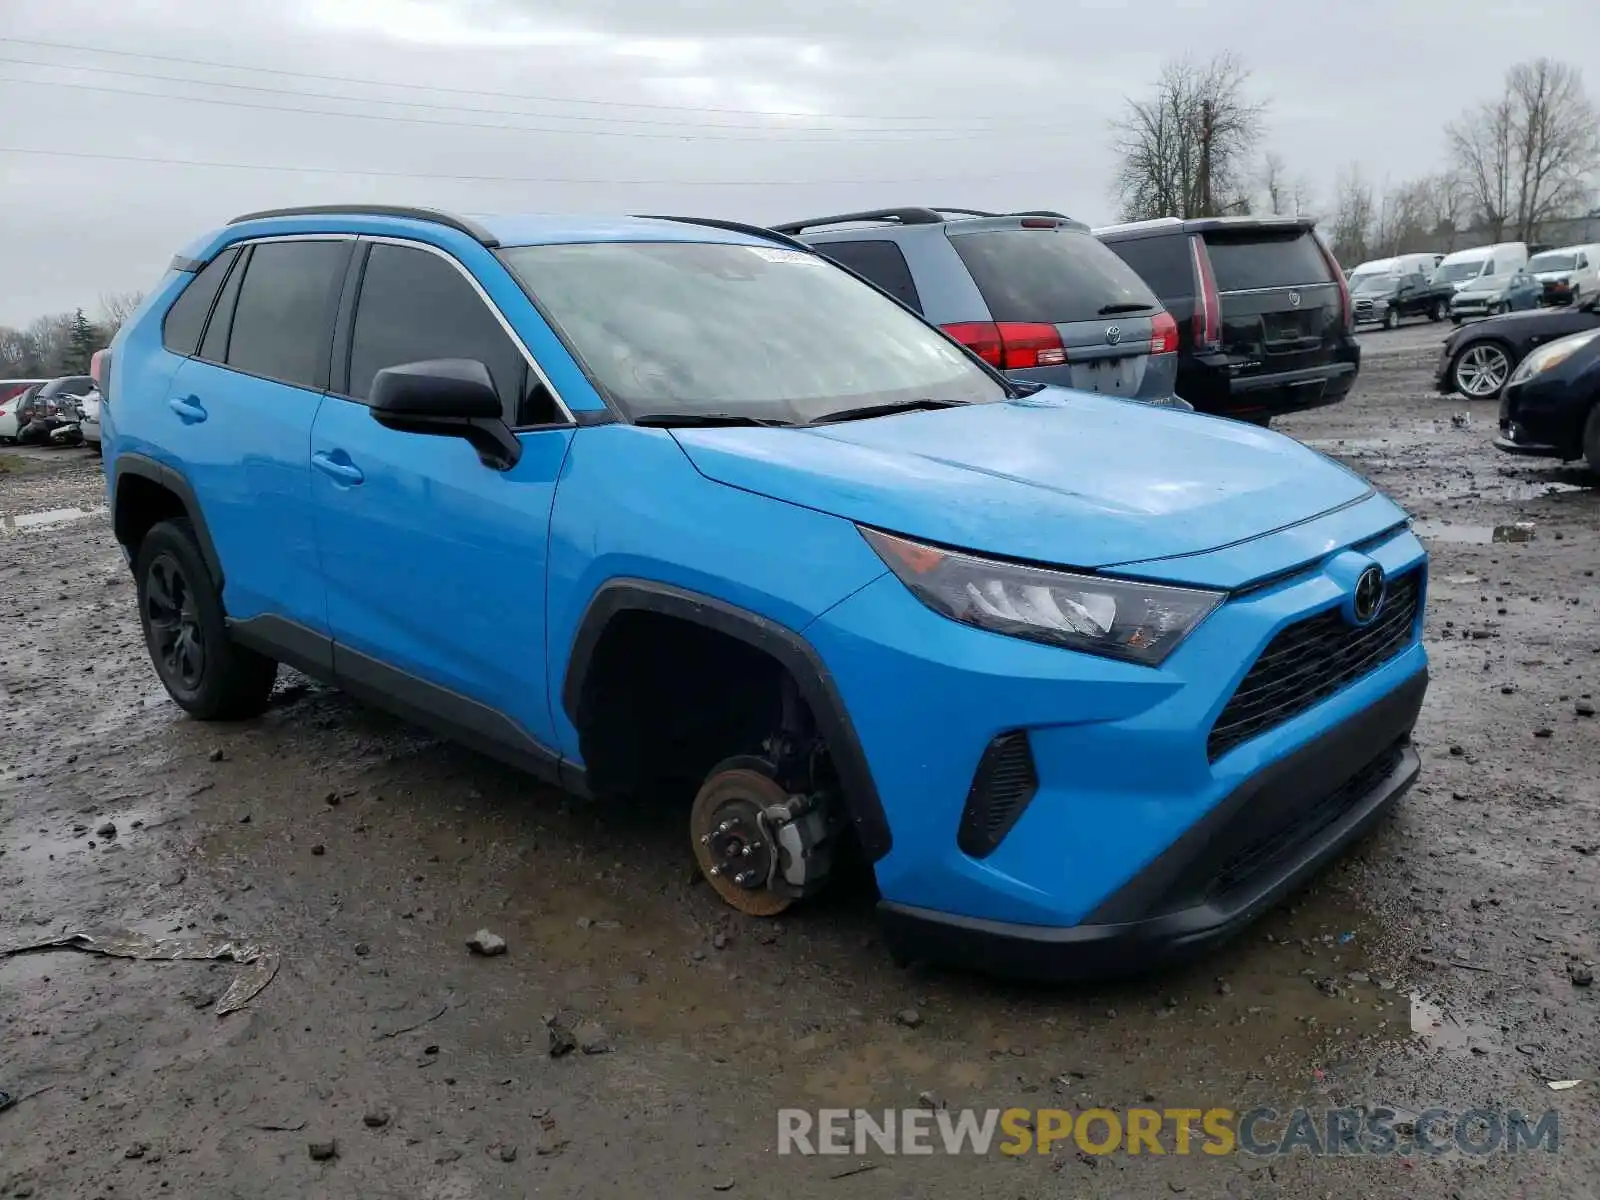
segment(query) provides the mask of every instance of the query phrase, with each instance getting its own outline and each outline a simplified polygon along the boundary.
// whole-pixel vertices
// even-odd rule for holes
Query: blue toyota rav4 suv
[[[1427,560],[1402,511],[1351,472],[1282,436],[1236,422],[1009,379],[892,298],[784,235],[731,223],[667,218],[484,218],[361,206],[250,214],[192,244],[115,341],[103,413],[109,495],[155,670],[176,702],[199,719],[247,718],[261,710],[283,662],[582,793],[693,785],[688,843],[712,886],[740,911],[769,916],[824,884],[841,840],[853,838],[875,869],[884,933],[894,955],[1056,978],[1135,969],[1222,939],[1329,860],[1389,808],[1419,771],[1409,738],[1428,680],[1421,631]]]

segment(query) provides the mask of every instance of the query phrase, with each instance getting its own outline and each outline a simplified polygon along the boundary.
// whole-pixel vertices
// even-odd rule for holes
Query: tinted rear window
[[[171,352],[186,356],[194,354],[198,348],[201,332],[214,300],[237,250],[232,247],[215,258],[190,280],[168,311],[163,323],[163,344]]]
[[[1330,282],[1332,278],[1327,263],[1313,234],[1308,231],[1273,233],[1254,231],[1246,234],[1208,233],[1205,238],[1218,290],[1223,292],[1298,286]]]
[[[1137,238],[1107,242],[1108,247],[1135,271],[1160,298],[1188,297],[1193,294],[1193,271],[1189,239],[1187,235]]]
[[[234,312],[226,365],[246,372],[310,388],[323,387],[324,361],[330,343],[335,287],[342,275],[350,245],[339,240],[267,242],[256,245],[246,270]]]
[[[814,243],[814,248],[827,257],[860,275],[915,310],[921,312],[920,300],[904,255],[899,246],[889,240],[845,240]]]
[[[1014,229],[951,234],[950,241],[971,274],[995,320],[1064,323],[1099,320],[1107,316],[1157,309],[1160,302],[1138,274],[1092,235],[1078,231]]]

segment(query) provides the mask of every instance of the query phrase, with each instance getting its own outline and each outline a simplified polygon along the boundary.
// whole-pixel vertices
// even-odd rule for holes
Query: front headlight
[[[1535,350],[1522,360],[1510,378],[1509,383],[1519,383],[1558,366],[1576,352],[1600,337],[1600,328],[1554,340]]]
[[[1225,593],[1123,580],[1025,565],[940,548],[861,526],[863,535],[895,575],[928,607],[952,619],[995,632],[1151,666],[1159,665],[1224,600]]]

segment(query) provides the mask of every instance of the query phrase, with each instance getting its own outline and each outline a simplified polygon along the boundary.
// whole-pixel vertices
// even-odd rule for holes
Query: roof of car
[[[1315,218],[1304,216],[1219,216],[1187,219],[1168,217],[1110,225],[1093,229],[1094,235],[1102,237],[1138,237],[1181,233],[1190,234],[1225,231],[1247,232],[1253,230],[1267,231],[1310,230],[1316,225]]]
[[[753,225],[713,218],[642,215],[498,214],[468,217],[439,210],[391,205],[351,204],[302,206],[246,213],[195,240],[172,259],[171,269],[189,274],[200,269],[226,245],[252,237],[345,233],[377,236],[428,233],[468,238],[489,249],[520,246],[604,242],[688,242],[756,245],[776,243],[809,252],[810,248],[784,234]]]
[[[741,244],[758,244],[781,239],[781,235],[753,226],[710,218],[581,214],[487,214],[467,216],[432,209],[384,205],[354,204],[305,206],[248,213],[229,221],[229,227],[260,223],[274,229],[287,224],[302,226],[308,221],[329,229],[348,224],[355,232],[377,221],[441,226],[466,235],[489,247],[621,241],[688,241]]]

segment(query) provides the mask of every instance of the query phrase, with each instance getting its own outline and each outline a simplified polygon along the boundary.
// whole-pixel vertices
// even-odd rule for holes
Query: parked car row
[[[0,442],[32,444],[80,445],[85,439],[81,423],[83,398],[93,391],[95,384],[91,376],[66,376],[57,379],[31,382],[0,403]],[[96,407],[96,432],[98,427]]]
[[[898,208],[809,219],[775,227],[855,273],[935,323],[990,364],[1017,378],[1232,416],[1265,426],[1274,416],[1340,401],[1359,373],[1359,349],[1353,340],[1351,296],[1342,274],[1308,218],[1238,218],[1145,221],[1095,229],[1051,211],[998,214],[966,209]]]
[[[1362,263],[1348,272],[1356,323],[1377,323],[1390,330],[1406,317],[1424,317],[1436,322],[1448,317],[1455,323],[1550,305],[1580,305],[1600,289],[1600,245],[1577,245],[1554,249],[1538,247],[1531,257],[1526,243],[1512,242],[1467,249],[1447,255],[1420,253]]]

